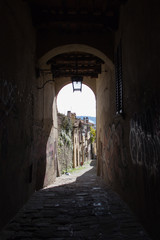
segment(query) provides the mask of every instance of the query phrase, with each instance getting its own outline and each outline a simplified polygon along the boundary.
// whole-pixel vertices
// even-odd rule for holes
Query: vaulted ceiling
[[[72,34],[80,34],[82,33],[87,35],[90,33],[94,34],[97,37],[99,33],[103,34],[116,31],[118,27],[119,10],[120,6],[126,0],[25,0],[28,2],[31,9],[32,20],[34,26],[41,35],[42,36],[51,30],[54,34],[58,33],[59,35],[64,34],[68,35]],[[87,54],[82,52],[71,52],[71,53],[59,55],[49,60],[48,63],[50,66],[54,77],[69,77],[76,74],[93,78],[97,78],[99,73],[101,73],[101,65],[103,61],[91,54]]]
[[[51,64],[51,68],[53,76],[56,77],[68,77],[76,75],[83,76],[88,76],[92,78],[96,78],[99,76],[97,75],[101,73],[101,64],[104,63],[101,59],[91,54],[80,52],[72,52],[70,53],[58,55],[47,62],[49,64]]]

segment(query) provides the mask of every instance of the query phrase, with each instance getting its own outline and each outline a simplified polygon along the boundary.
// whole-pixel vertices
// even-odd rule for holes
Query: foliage
[[[65,145],[67,146],[71,146],[72,144],[72,137],[71,132],[68,132],[63,129],[61,129],[60,132],[59,136],[58,145],[61,147]]]
[[[61,129],[65,130],[67,134],[70,134],[71,133],[73,129],[73,125],[70,119],[71,118],[69,118],[65,116],[62,117]]]
[[[58,158],[59,158],[62,169],[62,173],[63,171],[67,171],[67,169],[72,167],[72,163],[73,145],[72,135],[73,129],[73,125],[70,119],[71,118],[69,118],[62,114],[59,114],[59,129],[58,146]]]
[[[64,115],[61,115],[61,123],[59,132],[59,136],[58,145],[61,147],[65,145],[69,147],[72,146],[72,135],[73,125],[70,119]]]
[[[94,143],[96,139],[96,131],[91,125],[90,130],[90,135],[91,143]]]

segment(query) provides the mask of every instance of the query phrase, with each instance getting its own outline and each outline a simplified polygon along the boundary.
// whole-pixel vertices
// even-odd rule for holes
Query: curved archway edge
[[[39,59],[39,64],[40,68],[46,66],[46,62],[50,59],[60,54],[67,53],[71,52],[76,51],[84,52],[92,54],[98,57],[103,60],[110,69],[113,69],[113,64],[112,62],[104,53],[97,49],[87,45],[79,44],[68,44],[70,45],[65,45],[54,48],[53,49],[49,51]]]
[[[92,79],[92,84],[86,77],[85,82],[83,82],[83,85],[85,85],[91,89],[95,95],[96,98],[96,79]],[[60,90],[68,84],[72,83],[71,82],[70,78],[68,78],[70,79],[66,78],[65,82],[63,78],[62,81],[57,85],[56,86],[56,96],[57,96]]]
[[[62,89],[63,88],[67,85],[72,83],[71,82],[70,80],[65,82],[64,81],[63,85],[60,86],[56,91],[56,95],[57,97],[59,93]],[[96,92],[94,88],[85,82],[85,83],[82,84],[86,86],[89,88],[90,88],[90,89],[93,93],[96,98]]]

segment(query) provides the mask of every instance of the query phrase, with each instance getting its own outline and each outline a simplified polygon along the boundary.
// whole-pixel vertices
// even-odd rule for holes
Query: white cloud
[[[83,84],[82,87],[82,92],[76,91],[73,94],[72,84],[67,84],[59,93],[57,99],[57,104],[58,110],[60,113],[67,114],[67,111],[71,111],[72,113],[76,113],[77,116],[83,115],[84,116],[96,116],[96,107],[95,96],[93,92],[90,88]]]

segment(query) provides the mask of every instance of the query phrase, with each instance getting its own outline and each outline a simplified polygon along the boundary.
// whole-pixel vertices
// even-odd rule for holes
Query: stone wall
[[[73,167],[73,123],[70,117],[64,115],[60,113],[58,115],[58,122],[59,122],[58,126],[59,130],[58,145],[58,160],[60,165],[60,169],[61,173],[67,172],[67,171]]]
[[[36,179],[36,164],[33,158],[33,153],[34,131],[33,127],[34,121],[34,113],[35,101],[34,97],[35,93],[35,85],[33,84],[35,79],[35,36],[34,29],[32,28],[29,10],[26,4],[22,1],[12,1],[6,0],[0,2],[0,29],[1,33],[0,44],[0,185],[1,189],[0,206],[0,227],[4,226],[6,223],[26,201],[33,191]]]
[[[35,121],[34,130],[35,128],[35,144],[34,148],[35,154],[35,158],[38,165],[37,166],[36,188],[37,190],[52,183],[59,174],[59,166],[57,157],[58,135],[57,107],[56,103],[55,84],[51,81],[52,77],[51,74],[42,73],[37,79],[37,83],[38,89],[36,96]]]
[[[117,43],[122,38],[122,54],[123,70],[124,92],[124,101],[125,123],[123,126],[125,144],[130,151],[127,156],[129,161],[128,166],[128,185],[127,192],[130,192],[126,198],[128,198],[131,205],[145,225],[148,226],[153,235],[157,235],[156,229],[159,223],[160,208],[158,203],[160,200],[160,193],[158,190],[160,182],[160,154],[159,150],[160,142],[159,125],[160,111],[159,98],[160,83],[158,79],[160,72],[160,64],[158,59],[160,55],[160,49],[159,45],[160,35],[159,28],[160,14],[159,16],[157,1],[141,1],[141,4],[137,1],[130,1],[121,9],[121,20],[120,29],[117,35]],[[134,7],[135,9],[133,14],[132,10]],[[129,199],[129,195],[132,197]]]
[[[160,55],[160,46],[159,48],[160,33],[158,29],[158,25],[160,21],[160,16],[158,10],[157,1],[135,1],[131,0],[121,7],[120,22],[119,29],[115,36],[115,55],[118,47],[121,41],[122,51],[122,70],[123,92],[123,114],[116,115],[116,104],[115,99],[116,95],[115,82],[114,78],[108,78],[108,73],[101,75],[97,83],[97,125],[99,133],[97,137],[98,141],[98,174],[103,176],[108,184],[114,188],[124,198],[153,236],[159,235],[158,231],[160,210],[159,204],[160,198],[159,188],[160,180],[160,136],[159,132],[160,106],[160,96],[159,98],[160,84],[159,78],[160,72],[160,63],[158,58]],[[104,89],[101,86],[103,83]]]
[[[61,173],[68,172],[68,170],[72,168],[73,166],[73,147],[65,146],[66,145],[59,147],[58,148],[58,161],[59,159]]]
[[[0,144],[0,184],[2,193],[0,200],[0,227],[4,226],[10,218],[14,216],[19,209],[28,199],[34,191],[52,183],[58,174],[57,145],[58,134],[57,119],[57,112],[55,92],[55,86],[53,82],[45,83],[51,76],[42,74],[38,77],[36,73],[37,60],[36,55],[36,35],[33,27],[29,9],[26,1],[15,1],[7,0],[0,3],[0,28],[1,32],[0,45]]]

